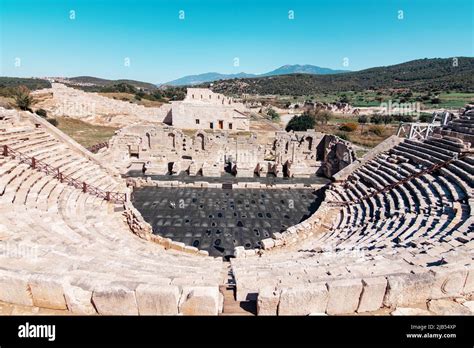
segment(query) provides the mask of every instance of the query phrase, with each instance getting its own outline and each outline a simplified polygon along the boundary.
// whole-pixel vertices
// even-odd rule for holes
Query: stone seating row
[[[0,301],[15,304],[55,309],[66,309],[72,313],[83,314],[215,314],[222,310],[222,298],[218,291],[223,260],[177,252],[144,240],[132,234],[123,215],[123,208],[61,182],[52,176],[32,168],[18,158],[0,156],[0,269]],[[22,125],[17,127],[5,127],[5,131],[0,131],[0,145],[5,144],[60,168],[63,172],[107,190],[123,187],[123,183],[108,175],[107,171],[57,140],[44,129]]]
[[[259,258],[238,258],[231,261],[236,283],[237,298],[241,300],[252,299],[257,300],[259,314],[307,314],[317,312],[340,314],[376,310],[383,306],[397,306],[455,293],[459,294],[472,292],[473,263],[472,250],[474,245],[472,217],[474,207],[472,203],[472,157],[465,157],[440,170],[415,178],[411,176],[436,163],[450,159],[469,147],[457,139],[432,137],[425,142],[406,140],[390,150],[379,155],[349,175],[348,180],[341,184],[333,184],[326,192],[326,200],[350,203],[340,207],[331,228],[325,233],[305,241],[295,250],[263,252]],[[407,178],[408,182],[367,199],[367,195]],[[440,291],[439,274],[444,274],[446,283],[452,283],[449,292],[444,285]],[[404,300],[391,302],[393,297]],[[375,283],[379,287],[377,296],[375,290]]]

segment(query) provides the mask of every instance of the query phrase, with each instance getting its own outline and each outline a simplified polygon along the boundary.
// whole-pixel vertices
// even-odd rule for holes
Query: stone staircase
[[[474,289],[474,262],[473,258],[474,236],[473,218],[474,204],[473,190],[474,156],[470,155],[454,161],[439,170],[410,180],[387,192],[369,196],[371,194],[427,168],[470,150],[470,144],[456,138],[436,135],[424,141],[407,140],[380,154],[357,169],[342,184],[333,184],[326,192],[326,201],[349,203],[340,208],[327,232],[303,241],[292,250],[283,248],[261,253],[260,257],[239,258],[231,260],[236,283],[236,298],[241,301],[250,300],[257,301],[259,315],[289,314],[304,315],[315,313],[342,314],[372,312],[384,307],[395,308],[429,300],[472,293]]]
[[[219,296],[220,273],[222,268],[222,260],[169,250],[159,245],[140,239],[131,232],[123,214],[124,206],[111,203],[61,182],[52,176],[32,168],[17,158],[0,156],[0,271],[0,301],[13,304],[83,314],[203,314],[216,315],[222,308],[222,300]],[[5,145],[46,162],[70,176],[87,182],[108,191],[126,189],[122,180],[112,176],[99,164],[88,159],[50,134],[48,130],[24,120],[13,123],[0,124],[0,145]]]
[[[350,172],[342,182],[334,183],[326,190],[326,202],[335,201],[343,204],[324,213],[331,218],[316,233],[294,245],[274,242],[275,248],[256,252],[232,259],[230,264],[223,264],[222,260],[169,249],[138,237],[131,232],[121,204],[115,204],[62,183],[56,178],[33,168],[19,158],[0,156],[0,302],[19,308],[35,308],[37,313],[103,314],[108,315],[140,314],[267,315],[289,315],[370,313],[463,296],[474,294],[473,225],[474,198],[473,194],[474,156],[455,157],[471,150],[470,142],[447,129],[423,141],[405,140],[379,153]],[[0,108],[0,143],[51,165],[67,175],[105,190],[122,192],[127,189],[120,178],[111,174],[107,168],[54,135],[50,129],[23,118],[16,119]],[[422,170],[454,158],[458,158],[436,171],[414,177]],[[409,179],[387,191],[369,195],[405,179]],[[316,228],[316,219],[310,218],[305,226],[310,229]]]

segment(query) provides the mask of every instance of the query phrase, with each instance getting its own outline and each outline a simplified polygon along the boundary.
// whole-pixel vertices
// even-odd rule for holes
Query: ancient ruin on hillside
[[[223,94],[215,93],[208,89],[202,88],[188,88],[186,96],[183,101],[173,101],[170,116],[164,122],[181,129],[210,129],[234,131],[249,131],[249,115],[244,113],[249,111],[242,103],[234,101],[233,98],[224,96]]]
[[[142,164],[143,173],[150,175],[178,174],[183,171],[192,176],[218,177],[225,172],[231,173],[238,177],[247,177],[272,175],[276,177],[300,177],[308,178],[317,175],[324,175],[329,177],[349,164],[355,159],[355,155],[349,143],[335,136],[313,131],[287,133],[283,131],[274,133],[271,137],[262,138],[258,133],[241,134],[222,131],[210,131],[200,130],[188,132],[172,127],[139,124],[123,128],[111,139],[107,152],[101,155],[125,172],[131,165]]]

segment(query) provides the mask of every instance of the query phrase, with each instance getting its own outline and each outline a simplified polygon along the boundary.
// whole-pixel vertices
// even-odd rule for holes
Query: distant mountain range
[[[350,70],[336,70],[310,65],[284,65],[272,71],[262,74],[248,74],[244,72],[233,74],[221,74],[216,72],[212,72],[195,75],[189,75],[160,85],[179,86],[190,85],[194,85],[221,80],[226,80],[238,78],[251,78],[272,76],[292,74],[312,74],[317,75],[336,74],[348,72]]]
[[[181,83],[205,88],[209,87],[209,79],[218,78],[213,83],[211,90],[228,95],[250,94],[269,95],[308,95],[319,93],[391,89],[408,89],[414,92],[458,91],[468,93],[473,93],[474,57],[456,57],[455,61],[451,58],[425,58],[394,65],[377,67],[353,72],[344,72],[340,70],[325,69],[309,65],[287,65],[265,74],[258,75],[242,74],[225,75],[214,73],[199,75],[193,78],[189,77]],[[110,80],[89,76],[80,76],[67,79],[73,82],[94,84],[91,86],[77,87],[87,91],[102,91],[106,88],[122,83],[131,85],[152,91],[157,88],[154,84],[140,81],[122,79],[118,80]],[[0,90],[12,88],[21,85],[25,85],[32,90],[51,87],[50,82],[44,79],[36,78],[0,77]],[[199,76],[205,76],[206,82],[199,83]],[[185,89],[182,87],[174,87],[173,89]]]
[[[114,80],[106,79],[90,76],[78,76],[69,78],[67,79],[71,81],[78,83],[88,83],[93,84],[99,86],[109,86],[118,84],[123,83],[129,84],[135,87],[140,88],[148,89],[152,90],[156,88],[156,86],[150,83],[135,80],[123,79]]]
[[[285,95],[308,95],[316,93],[355,91],[387,89],[409,89],[413,91],[449,91],[474,92],[473,78],[474,74],[474,57],[456,57],[457,64],[453,64],[453,58],[442,58],[420,59],[394,65],[378,67],[340,74],[301,74],[297,73],[274,76],[263,76],[255,78],[236,78],[229,80],[216,81],[211,88],[213,91],[230,95],[234,94]],[[200,87],[207,87],[204,82]]]

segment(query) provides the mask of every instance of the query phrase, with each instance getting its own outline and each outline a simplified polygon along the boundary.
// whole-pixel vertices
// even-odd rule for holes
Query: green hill
[[[0,77],[0,89],[17,87],[23,85],[27,87],[31,90],[43,89],[44,88],[51,88],[51,83],[47,80],[42,79],[38,78],[27,78],[7,77]]]
[[[74,82],[83,83],[91,83],[103,87],[108,86],[117,85],[122,83],[131,85],[135,87],[150,90],[158,89],[154,84],[140,81],[123,79],[115,80],[111,80],[105,79],[89,76],[77,76],[79,77],[74,77],[67,79]]]
[[[453,58],[420,59],[396,65],[372,68],[355,72],[349,72],[342,74],[320,75],[297,74],[252,78],[240,78],[229,80],[223,80],[214,82],[211,88],[216,92],[227,94],[240,94],[244,93],[266,95],[276,94],[281,95],[307,95],[316,93],[391,89],[408,88],[412,90],[421,92],[433,90],[440,91],[474,92],[474,57],[458,57],[458,66],[453,66]],[[202,88],[210,84],[201,84]]]

